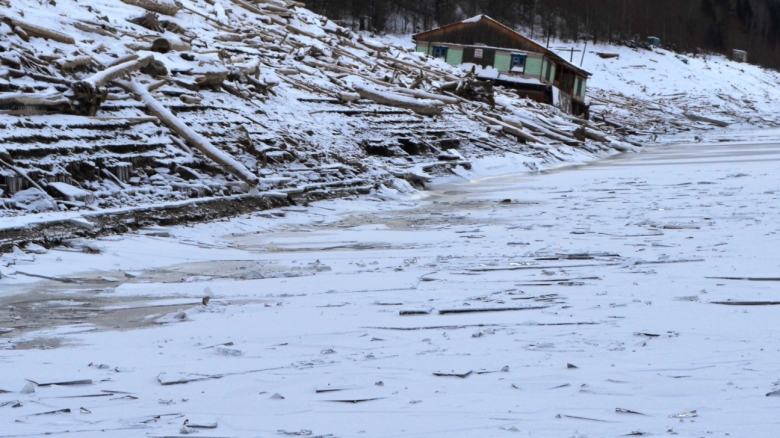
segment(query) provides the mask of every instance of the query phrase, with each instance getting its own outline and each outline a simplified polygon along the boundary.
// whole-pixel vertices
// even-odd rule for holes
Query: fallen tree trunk
[[[69,80],[41,74],[30,72],[23,71],[9,68],[7,70],[10,76],[16,78],[27,76],[31,78],[39,81],[52,83],[70,86],[72,86],[73,82]]]
[[[690,113],[685,112],[684,116],[690,120],[708,123],[721,127],[728,127],[729,123],[705,117],[700,116]]]
[[[516,127],[509,124],[490,117],[485,116],[480,114],[470,113],[474,116],[488,123],[495,125],[501,126],[502,129],[511,134],[524,140],[542,144],[545,144],[540,139]]]
[[[501,120],[508,124],[521,128],[527,128],[537,132],[553,140],[559,141],[570,146],[575,146],[582,143],[571,135],[565,136],[550,130],[538,124],[515,117],[501,117]],[[497,115],[490,115],[498,119]]]
[[[609,142],[605,134],[601,132],[595,130],[586,126],[583,126],[575,131],[575,137],[578,136],[591,139],[602,143]]]
[[[71,102],[60,93],[49,93],[45,94],[39,93],[0,93],[0,107],[10,106],[31,107],[41,107],[47,109],[54,109],[65,110],[71,108]]]
[[[113,81],[118,85],[139,97],[146,106],[148,110],[167,126],[182,137],[206,156],[221,166],[226,170],[249,185],[251,189],[255,189],[259,182],[259,178],[253,174],[242,164],[210,143],[207,139],[188,126],[175,116],[150,94],[144,86],[136,82],[120,81]]]
[[[74,22],[73,27],[82,31],[87,32],[94,33],[112,38],[117,40],[120,38],[108,31],[99,27],[91,26],[85,23],[78,22]]]
[[[75,44],[75,39],[71,36],[64,33],[52,30],[29,23],[13,18],[5,16],[0,16],[0,20],[8,24],[13,28],[17,27],[25,31],[29,35],[51,39],[51,40],[67,44]]]
[[[173,16],[178,12],[179,8],[173,0],[120,0],[124,3],[140,7],[148,11],[155,12],[166,15]]]
[[[337,95],[338,100],[342,102],[352,102],[356,101],[360,99],[360,95],[356,93],[344,92],[338,92]]]
[[[82,55],[71,58],[67,58],[61,59],[55,62],[58,67],[65,70],[74,68],[87,66],[93,62],[93,59],[89,56]]]
[[[139,54],[131,54],[119,58],[108,64],[106,64],[106,67],[110,68],[127,62],[135,60],[139,58]]]
[[[151,54],[143,58],[136,59],[110,67],[84,80],[74,83],[71,87],[73,90],[76,98],[81,106],[80,110],[84,115],[94,116],[102,103],[106,97],[106,91],[101,89],[105,84],[130,72],[141,69],[155,59]]]
[[[429,93],[421,90],[401,88],[397,88],[392,91],[400,93],[406,94],[422,99],[426,99],[439,100],[447,104],[458,104],[460,101],[456,98],[449,96],[442,95],[433,93]]]
[[[416,113],[424,115],[438,115],[442,114],[444,102],[440,100],[418,99],[408,96],[388,92],[380,91],[370,87],[359,85],[352,86],[359,95],[364,99],[368,99],[381,104],[412,110]]]

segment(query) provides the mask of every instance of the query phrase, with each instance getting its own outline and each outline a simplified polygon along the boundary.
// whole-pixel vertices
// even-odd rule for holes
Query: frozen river
[[[425,198],[400,197],[331,201],[244,216],[228,221],[80,242],[101,254],[62,249],[40,254],[6,254],[0,272],[0,391],[0,426],[0,437],[52,434],[83,437],[160,437],[194,433],[201,437],[261,437],[291,435],[347,437],[440,437],[775,436],[780,402],[780,364],[778,212],[780,205],[780,144],[721,144],[667,147],[532,176],[528,174],[433,186]],[[40,384],[89,380],[92,384],[33,386],[35,393],[21,394],[27,378]]]

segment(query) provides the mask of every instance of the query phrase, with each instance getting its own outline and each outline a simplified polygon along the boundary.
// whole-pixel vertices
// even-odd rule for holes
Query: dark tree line
[[[643,40],[648,36],[655,36],[661,39],[665,47],[684,52],[694,52],[700,49],[718,52],[729,55],[732,49],[748,50],[750,61],[769,67],[780,68],[780,0],[310,0],[306,3],[310,9],[357,29],[403,33],[412,33],[451,23],[479,14],[486,14],[541,41],[551,38],[573,41],[624,42],[638,37]]]

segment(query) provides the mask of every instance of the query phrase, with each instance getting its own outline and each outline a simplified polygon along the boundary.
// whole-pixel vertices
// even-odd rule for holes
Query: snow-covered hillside
[[[717,141],[728,140],[780,139],[780,131],[766,129],[780,127],[780,72],[745,63],[735,62],[721,55],[699,54],[679,54],[660,48],[647,49],[603,44],[596,45],[552,40],[548,46],[592,74],[587,86],[587,92],[591,107],[591,120],[606,131],[629,134],[628,138],[645,146],[662,143],[674,143],[712,140]],[[399,36],[386,35],[381,40],[401,46],[415,47],[411,35]],[[717,124],[687,119],[685,113],[724,123]],[[563,48],[575,48],[573,56]]]
[[[665,142],[672,141],[743,139],[763,135],[755,131],[780,126],[778,111],[780,107],[780,73],[753,65],[735,62],[719,55],[679,55],[664,49],[645,50],[618,46],[588,46],[582,67],[593,73],[588,91],[591,101],[592,117],[597,120],[603,117],[610,121],[656,134]],[[686,114],[708,118],[728,124],[723,130],[711,123],[693,121]],[[597,53],[618,54],[617,58],[602,59]],[[777,132],[773,131],[770,136],[777,138]]]
[[[591,159],[631,147],[618,136],[604,137],[597,126],[582,127],[586,122],[565,117],[552,107],[521,100],[502,90],[492,93],[460,71],[408,49],[362,37],[293,3],[279,0],[186,0],[179,6],[167,0],[109,0],[48,2],[12,0],[2,10],[0,63],[0,124],[5,134],[0,141],[0,216],[52,210],[104,209],[233,195],[258,191],[274,197],[320,198],[370,192],[393,186],[398,178],[419,184],[432,176],[468,167],[482,156],[517,155],[520,166],[509,171],[535,170],[553,164]]]

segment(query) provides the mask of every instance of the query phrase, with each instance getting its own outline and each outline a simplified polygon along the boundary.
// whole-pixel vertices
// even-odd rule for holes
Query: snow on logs
[[[82,110],[86,115],[94,116],[105,97],[100,88],[109,82],[133,71],[139,70],[147,65],[154,60],[153,55],[149,55],[128,61],[108,68],[84,80],[74,83],[71,88],[72,88],[78,101],[83,105]]]
[[[446,104],[457,104],[460,102],[457,98],[449,96],[441,95],[433,93],[426,92],[421,90],[410,89],[404,88],[397,88],[392,91],[413,96],[417,98],[424,99],[438,100],[443,102]]]
[[[212,144],[204,137],[188,126],[174,115],[150,94],[146,87],[134,81],[116,81],[114,82],[140,98],[150,112],[172,130],[188,141],[191,145],[232,174],[248,184],[251,190],[258,186],[259,178],[253,174],[242,164],[230,156],[224,153]]]
[[[140,7],[148,11],[154,12],[166,15],[173,16],[178,12],[179,8],[173,0],[120,0],[124,3]]]
[[[26,41],[29,41],[29,36],[36,36],[67,44],[75,44],[75,39],[71,36],[64,33],[46,28],[13,18],[2,15],[0,15],[0,21],[4,22],[10,26],[20,37]]]
[[[372,87],[361,85],[354,85],[353,88],[362,98],[371,100],[377,103],[400,108],[408,109],[422,115],[441,115],[445,104],[442,100],[424,99],[419,99],[410,96],[378,90]]]
[[[4,93],[0,94],[0,106],[11,105],[15,105],[27,107],[46,107],[48,108],[57,107],[61,108],[70,107],[70,101],[59,92],[51,93],[26,93],[17,92],[13,93]]]
[[[513,135],[524,140],[542,144],[546,143],[536,137],[528,133],[517,127],[499,120],[476,113],[472,113],[473,116],[486,122],[492,125],[496,125],[501,127],[503,131]]]

